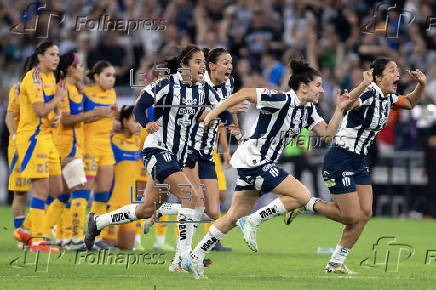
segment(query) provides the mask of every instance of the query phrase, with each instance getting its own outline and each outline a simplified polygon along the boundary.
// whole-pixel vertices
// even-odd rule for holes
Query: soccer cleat
[[[154,214],[153,216],[149,218],[144,220],[143,231],[144,234],[148,234],[150,232],[152,225],[153,227],[154,221]]]
[[[156,243],[153,246],[153,251],[168,251],[166,252],[174,251],[175,249],[174,247],[167,243],[160,244]]]
[[[16,240],[25,244],[26,245],[30,246],[32,242],[32,235],[25,230],[21,228],[19,228],[14,231],[13,235],[15,239]]]
[[[176,257],[178,258],[174,258],[176,259],[172,261],[169,267],[169,271],[172,272],[187,272],[181,267],[180,262],[181,262],[180,257]]]
[[[88,226],[84,241],[87,249],[90,250],[92,250],[94,246],[95,238],[100,234],[100,230],[97,230],[96,220],[95,220],[98,215],[94,213],[90,213],[88,219]]]
[[[213,265],[213,261],[210,259],[204,259],[203,262],[203,266],[205,267],[209,267],[212,263]]]
[[[76,243],[75,242],[71,242],[71,244],[69,248],[69,250],[74,251],[86,251],[87,249],[84,242],[82,241],[80,241]]]
[[[30,246],[30,250],[31,252],[35,252],[39,251],[40,252],[55,253],[59,253],[59,249],[51,246],[46,242],[41,242],[34,245]]]
[[[326,266],[324,270],[328,273],[345,274],[351,275],[356,274],[358,273],[350,270],[343,264],[329,262]]]
[[[222,244],[218,241],[215,245],[213,249],[212,247],[212,251],[220,251],[227,252],[232,251],[232,248],[222,246]]]
[[[286,213],[284,217],[284,222],[286,225],[290,225],[291,223],[297,216],[305,211],[305,209],[304,207],[300,207],[300,208],[293,209]]]
[[[203,263],[198,261],[197,259],[194,259],[189,255],[181,261],[181,268],[189,272],[195,279],[199,279],[200,277],[204,276],[204,268]]]
[[[256,235],[257,227],[253,226],[246,217],[241,217],[243,218],[238,219],[237,223],[236,223],[243,233],[244,239],[247,245],[252,251],[257,252],[258,250],[256,240]]]

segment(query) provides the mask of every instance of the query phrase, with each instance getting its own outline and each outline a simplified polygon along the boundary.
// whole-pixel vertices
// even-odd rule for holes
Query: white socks
[[[248,219],[253,226],[260,226],[260,224],[264,221],[271,219],[276,216],[283,214],[285,214],[287,211],[279,197],[274,200],[266,206],[257,210],[257,211],[253,213],[248,216]]]
[[[350,249],[344,247],[338,244],[337,244],[336,248],[330,259],[329,263],[343,264],[346,258],[350,251]]]
[[[138,205],[139,204],[131,204],[122,207],[114,211],[98,216],[96,219],[97,230],[100,230],[109,225],[114,225],[125,224],[139,219],[136,217],[135,210]]]
[[[195,210],[190,208],[180,208],[177,218],[178,224],[177,222],[179,232],[179,236],[178,236],[176,249],[174,261],[178,261],[180,256],[184,257],[191,251],[192,237],[194,233],[194,224],[193,222],[196,216]]]
[[[175,203],[164,202],[161,206],[157,211],[159,213],[163,215],[174,215],[178,214],[180,207],[181,209],[181,204]]]
[[[198,260],[199,261],[203,261],[205,256],[216,244],[218,242],[223,239],[225,235],[213,225],[209,228],[209,231],[203,238],[192,252],[191,257]]]
[[[314,208],[314,205],[318,202],[322,200],[320,198],[312,197],[311,197],[309,201],[305,206],[305,209],[311,212],[316,212]]]
[[[164,244],[165,242],[165,235],[163,236],[157,236],[156,234],[156,244]]]

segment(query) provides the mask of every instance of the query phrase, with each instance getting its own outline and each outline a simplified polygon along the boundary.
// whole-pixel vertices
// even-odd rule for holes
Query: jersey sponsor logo
[[[111,215],[112,223],[118,222],[126,220],[129,220],[128,214],[126,213],[116,213]]]
[[[207,240],[201,247],[202,250],[205,251],[206,251],[218,241],[215,237],[211,237],[211,239]]]
[[[180,108],[178,112],[179,115],[184,115],[189,114],[187,115],[192,115],[196,113],[196,110],[193,108]]]

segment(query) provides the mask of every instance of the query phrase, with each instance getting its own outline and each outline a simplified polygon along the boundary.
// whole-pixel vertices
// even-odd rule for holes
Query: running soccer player
[[[255,212],[246,217],[240,218],[236,223],[243,232],[245,241],[248,246],[252,251],[257,252],[258,248],[256,241],[256,232],[262,222],[269,220],[284,213],[277,209],[282,207],[282,204],[286,204],[288,199],[291,197],[288,196],[282,196],[275,200],[274,200],[267,205],[259,209]],[[371,83],[372,79],[372,71],[365,71],[363,74],[363,80],[354,90],[349,93],[352,98],[359,96],[367,87]],[[289,225],[296,215],[305,209],[303,208],[299,208],[297,209],[292,209],[285,214],[285,224]]]
[[[412,71],[407,70],[409,77],[418,82],[414,90],[406,96],[398,95],[397,88],[400,77],[398,66],[395,61],[385,58],[378,58],[371,64],[372,74],[372,83],[367,87],[367,91],[361,94],[343,120],[333,145],[329,149],[324,158],[323,178],[331,193],[333,202],[326,202],[314,197],[305,205],[305,209],[322,215],[328,218],[344,224],[344,229],[340,240],[326,267],[326,272],[353,274],[344,264],[345,259],[360,236],[366,224],[372,215],[372,207],[373,193],[369,171],[364,160],[369,148],[374,141],[378,133],[386,126],[389,113],[391,109],[405,109],[410,110],[416,106],[425,88],[427,81],[426,76],[419,70]]]
[[[141,148],[141,136],[140,138],[141,125],[135,121],[133,110],[134,106],[123,106],[120,111],[119,118],[121,125],[121,133],[114,134],[111,138],[112,148],[115,160],[114,173],[114,180],[113,185],[108,203],[108,213],[124,206],[132,203],[131,196],[131,187],[136,193],[136,182],[141,172],[139,167]],[[121,225],[113,225],[106,227],[102,233],[103,240],[110,246],[128,250],[132,250],[135,242],[136,222],[133,222]]]
[[[198,123],[193,127],[189,144],[189,148],[187,160],[188,167],[193,168],[193,174],[200,179],[200,183],[204,185],[206,219],[217,219],[220,215],[220,194],[219,190],[225,190],[225,178],[222,172],[220,156],[218,155],[216,146],[217,136],[220,121],[216,119],[214,123],[208,130],[204,130],[204,123]],[[233,68],[231,55],[223,48],[215,48],[211,50],[205,48],[206,69],[204,79],[218,94],[221,100],[225,100],[233,93],[234,87],[234,80],[230,75]],[[220,144],[223,148],[224,154],[229,154],[226,134],[221,131]],[[241,106],[229,111],[233,114],[233,118],[236,122],[237,118],[236,111],[245,107]],[[231,251],[231,248],[224,248],[219,242],[214,249],[225,251]],[[218,185],[218,178],[216,170],[217,162],[219,166],[220,182]],[[211,222],[205,225],[206,234],[212,224]]]
[[[92,86],[85,87],[83,94],[84,112],[88,112],[100,107],[110,108],[113,111],[111,115],[92,122],[85,122],[84,126],[85,138],[85,153],[84,157],[85,171],[88,180],[86,189],[94,191],[94,201],[90,212],[98,214],[102,214],[106,213],[106,208],[113,179],[115,161],[112,150],[111,141],[111,134],[113,126],[113,122],[117,113],[116,98],[116,94],[113,88],[115,83],[115,69],[108,61],[98,61],[93,67],[88,75],[89,79],[93,82]],[[95,245],[99,248],[104,249],[110,248],[98,237]]]
[[[59,62],[59,48],[51,42],[44,42],[38,46],[31,58],[29,65],[31,69],[27,72],[20,85],[20,119],[16,135],[16,143],[18,154],[20,171],[23,178],[31,179],[33,190],[33,195],[30,207],[32,230],[32,240],[31,251],[37,251],[58,252],[59,250],[48,245],[43,239],[46,200],[48,195],[55,197],[62,191],[61,169],[58,154],[52,139],[52,127],[56,127],[60,120],[60,113],[55,115],[54,111],[58,111],[58,104],[66,95],[64,84],[57,86],[54,74]]]
[[[189,171],[181,170],[185,165],[188,147],[188,139],[193,125],[205,115],[204,106],[216,106],[220,100],[214,89],[208,84],[203,82],[205,65],[204,53],[196,46],[189,46],[183,49],[177,58],[168,61],[167,66],[171,73],[169,77],[153,83],[144,88],[134,110],[136,119],[142,126],[147,128],[149,134],[146,139],[142,153],[145,166],[151,178],[148,178],[144,203],[127,205],[110,213],[98,216],[90,214],[88,222],[88,230],[84,240],[88,249],[92,249],[95,237],[103,227],[113,224],[123,224],[140,219],[150,218],[154,211],[154,207],[158,208],[167,199],[169,190],[182,202],[178,215],[179,236],[177,244],[175,257],[169,268],[170,271],[176,271],[180,269],[181,256],[187,255],[191,249],[192,237],[194,233],[194,221],[200,220],[204,210],[204,204],[200,197],[201,188],[199,183]],[[148,122],[146,109],[155,103],[154,122]],[[229,112],[225,111],[221,115],[222,119],[231,122],[232,118]],[[157,181],[161,185],[154,185]],[[166,189],[159,191],[159,187]],[[177,70],[183,68],[182,72]]]
[[[181,263],[182,268],[190,272],[197,279],[203,276],[203,266],[201,262],[209,251],[235,226],[238,219],[250,213],[261,192],[271,192],[290,197],[286,204],[277,209],[283,213],[292,208],[298,208],[310,201],[310,193],[306,187],[282,169],[275,165],[284,147],[304,128],[312,129],[320,136],[334,136],[338,128],[344,112],[352,101],[347,93],[337,96],[335,113],[328,124],[320,117],[314,104],[318,102],[319,96],[324,92],[319,72],[299,61],[291,61],[291,68],[293,73],[289,81],[291,91],[284,93],[262,88],[244,88],[231,96],[206,116],[204,122],[207,127],[221,112],[229,107],[242,101],[247,100],[255,104],[260,111],[256,123],[251,130],[251,137],[240,145],[231,160],[232,166],[238,169],[238,177],[231,207],[225,216],[217,220],[197,246]]]

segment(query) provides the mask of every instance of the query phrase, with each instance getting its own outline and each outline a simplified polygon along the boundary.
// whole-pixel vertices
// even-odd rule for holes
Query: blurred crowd
[[[116,68],[117,80],[117,90],[130,87],[130,70],[134,68],[135,84],[141,84],[140,78],[147,78],[154,62],[166,57],[176,55],[179,48],[193,42],[201,47],[226,47],[233,57],[234,74],[238,87],[270,87],[288,90],[289,64],[290,57],[301,55],[322,74],[325,93],[319,105],[327,121],[335,109],[336,89],[351,89],[362,80],[362,70],[368,69],[369,63],[377,57],[384,56],[394,59],[401,68],[401,80],[398,93],[405,94],[413,90],[415,85],[405,73],[406,69],[420,69],[427,75],[428,85],[417,112],[402,112],[391,114],[389,126],[379,135],[378,142],[382,148],[406,150],[434,150],[434,117],[436,110],[436,76],[436,20],[436,2],[432,0],[381,1],[371,0],[241,0],[235,1],[213,0],[94,0],[44,1],[45,5],[35,1],[13,0],[2,0],[0,4],[0,78],[1,98],[7,102],[7,89],[18,79],[23,61],[28,55],[32,54],[36,44],[46,35],[58,44],[62,54],[74,48],[84,56],[88,68],[101,59],[109,60]],[[109,19],[126,21],[140,19],[148,21],[152,25],[133,31],[77,28],[78,19],[85,16],[97,23],[103,14]],[[24,35],[14,32],[10,28],[17,24],[26,28]],[[38,26],[32,31],[33,24],[38,16]],[[248,116],[244,123],[252,122]],[[134,95],[127,89],[127,94]]]

